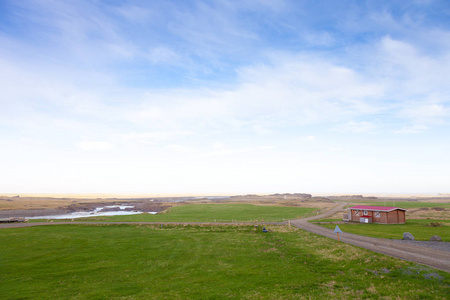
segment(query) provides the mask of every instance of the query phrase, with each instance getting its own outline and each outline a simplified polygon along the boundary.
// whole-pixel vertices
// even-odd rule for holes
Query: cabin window
[[[359,211],[357,209],[355,212],[355,216],[359,216]]]
[[[368,211],[366,210],[364,210],[364,215],[368,215]]]
[[[375,212],[375,217],[380,217],[381,213],[380,215],[380,212]]]

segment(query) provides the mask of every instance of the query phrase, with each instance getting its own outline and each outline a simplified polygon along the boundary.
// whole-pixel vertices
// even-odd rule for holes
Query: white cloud
[[[108,135],[110,140],[118,139],[150,144],[172,139],[173,132],[191,132],[203,137],[230,132],[252,132],[261,135],[270,135],[290,127],[317,124],[332,126],[337,130],[357,133],[374,131],[378,126],[371,116],[396,118],[400,117],[422,122],[443,122],[448,116],[448,100],[445,96],[447,89],[439,80],[425,82],[418,92],[408,87],[417,85],[423,76],[423,70],[429,70],[436,66],[437,59],[423,59],[413,46],[385,37],[376,50],[381,57],[372,53],[372,58],[381,62],[376,70],[355,68],[339,64],[325,56],[308,54],[270,53],[268,61],[264,64],[246,66],[239,69],[237,84],[224,87],[163,90],[158,91],[147,89],[140,90],[118,85],[112,93],[105,88],[114,82],[106,75],[90,77],[82,71],[67,78],[61,77],[59,72],[45,70],[39,74],[35,67],[17,64],[13,59],[2,64],[9,75],[4,76],[7,95],[16,99],[22,98],[30,115],[35,115],[33,97],[39,97],[46,107],[59,110],[61,114],[57,123],[62,128],[77,130],[78,125],[84,133],[92,127],[102,131],[101,136]],[[76,76],[99,84],[97,89],[94,85],[80,89],[78,83],[70,84]],[[85,122],[74,122],[63,125],[62,118],[68,119],[69,114],[72,119],[88,118]],[[108,128],[109,122],[119,122],[124,125],[120,128]],[[346,120],[367,117],[367,122],[350,122]],[[428,96],[420,100],[419,96],[435,90],[434,97]],[[442,78],[447,71],[440,67],[437,71]],[[422,63],[416,65],[414,61],[422,59]],[[388,71],[399,68],[399,73]],[[95,140],[99,135],[88,135]],[[19,89],[24,83],[28,89]],[[43,114],[50,114],[51,109]],[[441,63],[446,64],[445,58]]]
[[[377,130],[378,126],[370,122],[365,121],[359,122],[355,122],[351,121],[343,124],[338,125],[333,128],[334,131],[344,132],[359,133],[366,133],[373,132],[376,128]]]
[[[124,134],[120,134],[116,135],[117,139],[117,142],[123,142],[130,143],[155,145],[159,143],[167,141],[176,139],[182,137],[193,135],[194,133],[190,131],[162,131],[160,132],[144,132],[136,133],[136,132]]]
[[[305,32],[302,36],[307,42],[313,45],[326,46],[328,47],[333,45],[336,42],[334,37],[333,37],[331,33],[327,32],[315,32],[307,31],[309,32]]]
[[[405,126],[403,127],[399,130],[394,131],[394,133],[399,134],[408,134],[421,133],[429,129],[430,128],[424,125],[412,125],[410,126]]]
[[[417,122],[436,123],[440,123],[450,116],[450,108],[448,108],[442,104],[434,103],[416,103],[407,108],[403,109],[402,114],[408,118]]]
[[[120,7],[116,7],[112,8],[111,9],[124,18],[129,22],[136,23],[143,25],[149,22],[149,20],[153,20],[154,18],[158,17],[153,11],[144,7],[135,5],[130,5],[126,3],[123,3]]]
[[[259,135],[268,135],[274,133],[275,133],[275,131],[270,129],[267,129],[264,125],[260,124],[256,124],[252,126],[252,129]]]
[[[292,139],[292,143],[295,145],[301,145],[303,146],[309,144],[313,144],[313,143],[318,141],[318,138],[314,135],[308,135],[304,136],[296,137]]]
[[[78,143],[77,142],[77,147],[85,151],[105,151],[110,150],[114,147],[113,146],[111,143],[102,141],[82,141]]]
[[[244,153],[250,152],[270,150],[275,148],[275,146],[272,146],[266,145],[254,147],[238,148],[229,148],[221,143],[220,142],[216,142],[213,146],[213,150],[212,151],[205,154],[205,156],[222,156],[235,154]]]
[[[239,83],[227,89],[221,88],[214,90],[177,90],[159,94],[148,93],[140,97],[140,105],[127,109],[125,113],[128,121],[144,126],[179,130],[181,128],[196,132],[214,131],[231,132],[235,130],[250,130],[260,135],[271,134],[282,128],[296,124],[303,125],[342,121],[352,117],[375,113],[381,109],[372,100],[382,94],[383,86],[369,81],[364,75],[350,69],[327,63],[318,58],[306,56],[285,56],[277,59],[269,65],[248,67],[240,70]]]
[[[233,2],[199,2],[195,5],[158,3],[140,7],[121,3],[112,6],[99,2],[70,3],[38,0],[13,3],[17,25],[21,24],[21,36],[4,32],[0,34],[1,144],[23,147],[2,147],[3,157],[29,157],[28,162],[14,162],[33,165],[33,161],[52,161],[55,156],[64,162],[70,150],[75,163],[69,167],[83,183],[102,183],[105,188],[112,184],[93,177],[81,180],[83,170],[77,163],[83,164],[95,174],[103,175],[117,183],[121,182],[110,175],[109,159],[114,154],[114,166],[129,174],[140,174],[126,181],[130,188],[161,186],[171,189],[174,185],[203,187],[205,182],[217,187],[252,184],[256,187],[265,187],[272,182],[289,182],[291,187],[321,187],[325,175],[330,185],[351,187],[359,178],[374,176],[364,171],[377,169],[379,161],[389,161],[394,155],[400,167],[425,156],[410,146],[396,150],[390,139],[401,138],[391,134],[431,132],[438,136],[437,128],[445,132],[449,125],[450,34],[444,25],[431,29],[422,25],[420,18],[406,19],[403,14],[395,15],[386,10],[367,22],[354,16],[336,26],[311,26],[322,23],[323,15],[295,21],[289,13],[289,6],[300,7],[292,2],[255,1]],[[429,166],[446,165],[448,155],[437,152]],[[380,148],[361,150],[361,141],[367,137]],[[448,149],[448,143],[433,140],[430,149]],[[348,28],[354,20],[362,20],[348,32],[339,32],[341,26]],[[380,186],[396,181],[383,182],[385,168],[379,167]],[[400,136],[407,143],[424,135]],[[17,155],[12,148],[33,149],[33,153],[24,151]],[[336,183],[337,174],[348,167],[345,175]],[[378,26],[383,22],[383,30],[370,31]],[[349,140],[342,142],[335,141],[336,136]],[[243,19],[250,10],[252,18]],[[363,161],[367,169],[359,168]],[[14,179],[21,182],[20,173]]]
[[[149,50],[147,54],[143,54],[147,59],[153,63],[168,63],[173,64],[177,63],[181,56],[171,49],[167,47],[162,46],[158,46]]]
[[[329,148],[325,151],[329,153],[340,152],[344,151],[346,149],[339,147],[335,147],[337,148]]]
[[[187,146],[176,144],[172,144],[165,147],[170,150],[180,154],[191,155],[198,154],[198,149],[194,147]]]
[[[446,78],[450,65],[450,55],[447,53],[440,54],[438,53],[432,56],[422,53],[424,51],[412,44],[404,41],[395,40],[388,36],[382,39],[380,44],[381,46],[378,53],[378,68],[382,73],[378,75],[386,76],[390,83],[390,88],[391,92],[405,96],[409,96],[409,100],[417,99],[418,96],[425,98],[429,95],[444,92],[445,95],[448,91],[448,86]],[[440,38],[446,38],[445,34]]]

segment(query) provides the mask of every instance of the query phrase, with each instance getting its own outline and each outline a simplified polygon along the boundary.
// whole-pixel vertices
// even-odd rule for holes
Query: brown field
[[[139,202],[150,203],[164,203],[168,206],[172,206],[181,204],[218,203],[246,203],[258,205],[296,206],[307,207],[316,207],[322,209],[333,206],[333,202],[325,198],[319,197],[303,197],[291,196],[287,197],[268,195],[264,196],[256,195],[233,196],[227,199],[213,199],[201,198],[185,200],[184,198],[192,196],[150,197],[122,197],[115,195],[118,197],[88,197],[85,195],[80,197],[76,197],[69,195],[65,197],[34,196],[26,195],[21,196],[5,195],[0,197],[0,210],[24,210],[47,209],[60,209],[70,207],[74,208],[78,206],[91,206],[97,204],[113,204]]]
[[[441,220],[446,220],[450,219],[450,209],[437,210],[432,208],[419,208],[415,209],[409,209],[406,213],[406,218],[415,219],[422,219]]]
[[[56,209],[60,208],[67,207],[74,204],[79,205],[79,204],[100,203],[98,202],[107,203],[112,203],[117,202],[117,199],[103,199],[99,198],[93,199],[67,198],[38,197],[8,197],[2,196],[0,199],[0,210],[32,209]]]
[[[438,197],[413,197],[413,196],[397,198],[388,197],[384,198],[379,198],[372,196],[353,195],[343,196],[314,197],[307,194],[285,194],[263,195],[239,195],[224,199],[209,199],[205,198],[187,199],[191,195],[180,197],[179,195],[162,197],[151,197],[143,195],[132,197],[102,194],[92,195],[82,194],[84,195],[62,195],[53,197],[41,195],[8,195],[0,196],[0,209],[3,213],[22,210],[30,211],[35,210],[44,210],[71,211],[82,210],[100,205],[131,203],[135,204],[140,209],[144,211],[161,211],[173,206],[186,204],[225,203],[243,203],[269,206],[273,205],[278,206],[286,206],[309,207],[319,208],[320,212],[324,212],[334,206],[335,201],[348,203],[349,206],[360,204],[364,204],[365,201],[375,202],[379,205],[396,206],[402,207],[401,203],[413,201],[418,204],[430,202],[435,203],[450,203],[450,198],[442,196]],[[450,219],[450,209],[437,210],[432,207],[417,207],[408,209],[406,216],[412,219]],[[329,218],[336,219],[342,219],[342,215],[348,211],[342,209]]]

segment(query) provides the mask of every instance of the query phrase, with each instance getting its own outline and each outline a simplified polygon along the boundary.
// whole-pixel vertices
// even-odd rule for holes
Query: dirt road
[[[394,240],[366,237],[345,232],[340,234],[340,241],[376,252],[402,259],[426,265],[448,272],[450,272],[450,252],[445,252],[414,245],[398,243]],[[325,218],[343,209],[346,203],[341,203],[329,211],[320,215],[308,218],[292,220],[290,221],[291,225],[311,232],[337,240],[337,234],[334,234],[332,229],[325,228],[308,222],[309,220]]]

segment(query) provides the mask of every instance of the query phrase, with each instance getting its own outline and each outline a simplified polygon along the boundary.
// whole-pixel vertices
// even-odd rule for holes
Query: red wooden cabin
[[[378,206],[374,206],[358,205],[349,208],[349,219],[350,221],[366,223],[396,224],[405,224],[405,215],[406,209],[396,207]]]

